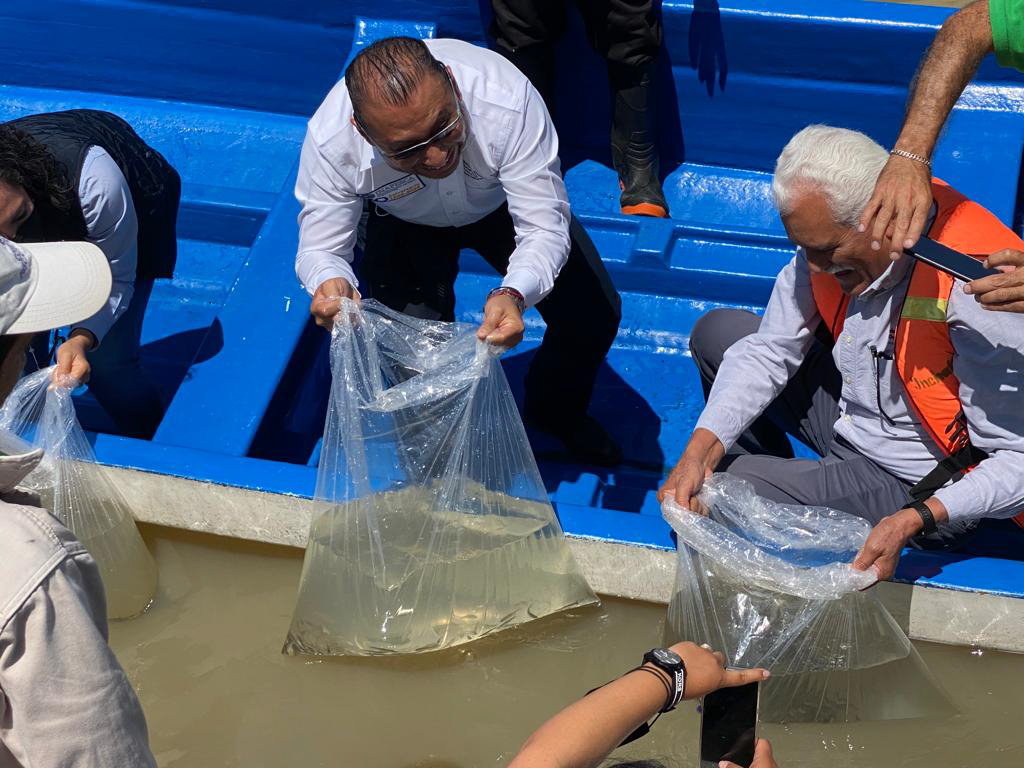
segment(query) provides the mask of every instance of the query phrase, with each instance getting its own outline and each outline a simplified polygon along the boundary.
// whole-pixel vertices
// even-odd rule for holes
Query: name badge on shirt
[[[416,192],[425,187],[424,183],[418,176],[410,174],[375,189],[365,196],[376,203],[391,203]]]

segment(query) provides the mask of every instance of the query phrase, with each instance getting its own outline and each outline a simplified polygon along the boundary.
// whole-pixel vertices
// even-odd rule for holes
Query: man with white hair
[[[959,288],[955,279],[909,257],[892,263],[889,244],[874,250],[870,233],[859,233],[857,224],[887,158],[885,150],[863,133],[815,124],[794,135],[777,160],[773,184],[775,201],[796,254],[778,276],[763,318],[742,310],[716,309],[698,320],[691,336],[691,349],[706,389],[707,403],[681,459],[658,494],[688,506],[710,472],[722,468],[751,482],[760,495],[778,502],[833,507],[868,519],[875,527],[853,564],[860,569],[876,568],[881,579],[891,577],[903,547],[944,548],[960,545],[982,518],[1011,518],[1024,511],[1024,423],[1019,372],[1024,366],[1024,318],[988,311]],[[925,233],[960,252],[988,254],[998,247],[1023,249],[1024,243],[990,213],[936,179]],[[823,457],[817,460],[794,459],[788,435],[797,437]]]

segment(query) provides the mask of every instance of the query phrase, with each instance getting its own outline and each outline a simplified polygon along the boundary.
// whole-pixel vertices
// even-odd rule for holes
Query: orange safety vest
[[[967,446],[966,432],[955,428],[964,415],[959,397],[959,381],[953,371],[954,351],[947,326],[947,306],[954,284],[954,277],[921,262],[915,262],[895,333],[894,359],[914,414],[945,456],[951,456]],[[944,182],[936,179],[932,183],[933,195],[937,203],[937,213],[928,235],[946,246],[965,253],[986,255],[1005,248],[1024,251],[1024,241],[1005,226],[989,211],[966,198]],[[834,341],[842,331],[850,298],[841,291],[838,281],[830,274],[816,273],[811,276],[812,290],[817,308]],[[1013,519],[1024,528],[1024,512]]]

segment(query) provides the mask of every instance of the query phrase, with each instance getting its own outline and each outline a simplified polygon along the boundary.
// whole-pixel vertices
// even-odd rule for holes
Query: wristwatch
[[[673,685],[672,695],[668,697],[660,712],[668,712],[675,708],[684,695],[686,670],[682,658],[674,651],[664,648],[654,648],[643,655],[643,663],[650,663],[667,674],[672,681]]]
[[[916,510],[922,519],[923,527],[920,533],[922,535],[929,535],[937,531],[937,525],[933,514],[929,507],[922,501],[915,501],[909,506]]]

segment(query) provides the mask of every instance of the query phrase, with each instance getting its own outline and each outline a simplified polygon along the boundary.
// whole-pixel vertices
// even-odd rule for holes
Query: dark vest
[[[88,151],[95,145],[105,150],[119,167],[127,182],[138,222],[138,255],[137,278],[172,277],[176,256],[176,222],[180,193],[180,177],[162,155],[147,145],[123,119],[107,112],[80,109],[26,116],[7,123],[42,143],[65,168],[70,186],[75,193],[73,210],[66,212],[59,211],[47,201],[33,200],[34,212],[19,229],[19,239],[29,242],[88,239],[85,220],[77,195],[83,164]]]

